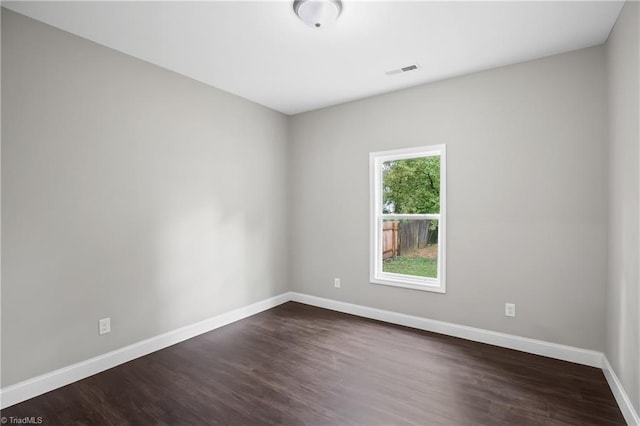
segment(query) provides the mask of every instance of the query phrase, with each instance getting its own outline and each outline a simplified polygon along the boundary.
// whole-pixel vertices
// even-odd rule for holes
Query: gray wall
[[[286,291],[287,173],[287,117],[242,99],[2,9],[2,296],[2,387]],[[98,319],[111,316],[113,333],[98,337]]]
[[[605,349],[605,292],[607,248],[607,106],[604,50],[602,46],[483,72],[294,116],[291,123],[292,211],[291,273],[293,289],[307,294],[595,350]],[[369,284],[369,195],[368,152],[380,150],[447,143],[448,179],[447,294],[440,294]],[[517,318],[504,318],[504,302],[517,304]],[[333,277],[342,277],[342,289],[333,289]]]
[[[640,3],[627,1],[607,42],[607,55],[610,123],[609,128],[610,151],[609,212],[609,258],[606,354],[636,409],[640,413],[640,254],[639,248],[640,228],[640,210],[639,206],[640,188],[639,174],[640,116],[639,100],[640,96],[640,31]]]

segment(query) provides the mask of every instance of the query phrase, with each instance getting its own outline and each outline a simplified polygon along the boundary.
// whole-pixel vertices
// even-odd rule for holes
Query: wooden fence
[[[386,259],[398,256],[399,254],[399,246],[398,235],[399,221],[384,221],[383,224],[383,260]]]
[[[416,250],[426,247],[429,244],[437,243],[437,236],[438,232],[437,227],[433,230],[430,229],[431,220],[413,220],[409,221],[387,221],[383,222],[383,260],[398,256],[413,256]]]

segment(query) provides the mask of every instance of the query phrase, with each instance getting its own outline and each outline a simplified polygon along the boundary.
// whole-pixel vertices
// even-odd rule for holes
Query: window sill
[[[416,290],[432,292],[444,294],[446,290],[445,286],[437,280],[435,280],[428,282],[408,279],[397,277],[399,278],[391,277],[373,277],[369,280],[371,284],[391,286]]]

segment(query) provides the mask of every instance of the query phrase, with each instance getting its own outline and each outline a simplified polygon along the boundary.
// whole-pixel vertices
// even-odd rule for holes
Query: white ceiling
[[[80,36],[288,114],[293,114],[446,78],[604,43],[624,3],[619,1],[456,2],[343,0],[343,12],[333,27],[320,29],[307,28],[293,13],[291,1],[129,2],[2,2],[5,7]],[[389,76],[385,72],[418,63],[420,70]]]

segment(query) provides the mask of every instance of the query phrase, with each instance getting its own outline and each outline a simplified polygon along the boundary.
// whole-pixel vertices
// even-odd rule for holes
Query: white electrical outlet
[[[334,287],[336,288],[340,288],[341,286],[341,282],[340,278],[334,278]]]
[[[511,303],[505,303],[505,316],[510,317],[516,317],[515,304]]]
[[[108,333],[112,332],[111,331],[111,327],[110,318],[106,318],[104,319],[100,319],[99,322],[99,333],[100,335]]]

